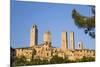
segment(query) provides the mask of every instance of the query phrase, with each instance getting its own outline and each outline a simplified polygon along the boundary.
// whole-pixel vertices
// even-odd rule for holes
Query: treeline
[[[17,57],[13,63],[13,66],[23,66],[34,65],[38,65],[51,64],[57,64],[66,63],[70,63],[83,62],[90,62],[95,61],[95,58],[91,57],[83,57],[82,59],[78,59],[74,61],[73,60],[69,60],[68,58],[63,59],[62,57],[54,56],[49,60],[49,61],[45,59],[44,60],[38,59],[32,59],[31,61],[27,61],[25,57],[18,58]]]

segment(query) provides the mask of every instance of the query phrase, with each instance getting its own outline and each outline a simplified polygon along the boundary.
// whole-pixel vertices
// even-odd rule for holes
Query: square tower
[[[43,37],[44,39],[43,38],[44,42],[52,43],[51,42],[51,34],[48,30],[47,32],[45,32]]]
[[[38,44],[38,30],[36,25],[32,25],[30,36],[30,47],[34,46]]]
[[[73,49],[71,50],[75,49],[74,42],[74,32],[70,32],[70,49]]]
[[[78,43],[78,49],[83,49],[83,43],[84,42],[80,41]]]
[[[68,43],[67,38],[67,32],[62,32],[61,37],[61,48],[64,49],[68,48],[68,44],[67,41]]]

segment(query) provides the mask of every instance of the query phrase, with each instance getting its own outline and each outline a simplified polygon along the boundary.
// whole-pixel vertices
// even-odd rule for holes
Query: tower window
[[[34,26],[33,27],[34,29]]]

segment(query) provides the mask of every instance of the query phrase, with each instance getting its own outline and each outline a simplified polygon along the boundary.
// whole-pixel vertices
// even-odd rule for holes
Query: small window
[[[47,57],[49,55],[47,52]]]
[[[47,52],[47,47],[46,50]]]

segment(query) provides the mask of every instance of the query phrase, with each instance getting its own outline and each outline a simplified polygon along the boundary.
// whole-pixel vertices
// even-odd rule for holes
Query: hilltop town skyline
[[[93,50],[89,49],[86,49],[82,46],[85,45],[81,42],[78,42],[78,48],[75,48],[74,39],[74,32],[70,32],[70,48],[68,48],[68,45],[67,32],[62,32],[61,35],[61,46],[62,47],[58,48],[52,46],[51,37],[52,37],[51,32],[47,31],[48,32],[44,32],[43,37],[43,42],[40,44],[38,44],[38,27],[35,25],[33,25],[31,29],[30,38],[30,46],[28,47],[14,48],[16,49],[11,48],[11,60],[12,66],[28,65],[34,65],[49,64],[59,63],[78,62],[90,62],[95,61],[95,50],[91,49]]]

